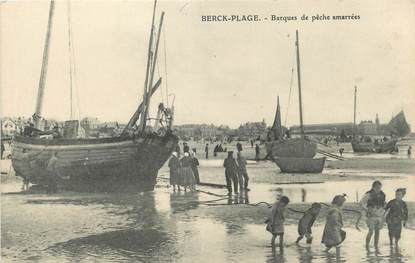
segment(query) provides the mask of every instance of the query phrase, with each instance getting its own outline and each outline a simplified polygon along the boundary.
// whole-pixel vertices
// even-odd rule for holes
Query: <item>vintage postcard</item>
[[[415,262],[415,152],[415,0],[347,0],[266,0],[262,1],[164,0],[44,0],[32,1],[0,0],[1,196],[1,262],[362,262]]]

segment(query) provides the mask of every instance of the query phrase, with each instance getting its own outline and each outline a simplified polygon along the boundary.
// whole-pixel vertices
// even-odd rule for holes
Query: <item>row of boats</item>
[[[109,138],[76,138],[76,132],[62,138],[50,138],[46,139],[41,136],[15,136],[13,144],[12,163],[17,176],[21,177],[27,182],[40,185],[55,185],[61,188],[77,190],[123,191],[131,187],[136,190],[143,191],[153,190],[155,185],[158,172],[176,148],[179,139],[172,131],[174,109],[160,104],[157,115],[157,124],[161,128],[155,131],[149,131],[147,124],[151,97],[161,84],[161,78],[155,81],[154,76],[156,67],[159,42],[164,13],[160,17],[158,26],[155,25],[156,5],[155,0],[149,39],[147,64],[143,98],[121,135]],[[265,143],[268,155],[280,168],[282,172],[297,173],[318,173],[322,172],[326,160],[326,156],[315,158],[318,151],[317,143],[306,137],[304,133],[302,105],[300,59],[300,55],[298,31],[296,31],[296,47],[298,91],[301,133],[299,138],[284,138],[278,102],[276,116],[272,130],[275,135],[272,140]],[[36,108],[33,118],[35,129],[38,128],[42,112],[43,93],[45,88],[51,31],[53,19],[55,2],[52,0],[50,4],[49,16],[41,70]],[[355,151],[365,151],[372,152],[375,145],[353,141],[352,146]],[[392,140],[375,147],[383,152],[395,147],[396,140]],[[80,124],[72,119],[69,123],[76,128]]]

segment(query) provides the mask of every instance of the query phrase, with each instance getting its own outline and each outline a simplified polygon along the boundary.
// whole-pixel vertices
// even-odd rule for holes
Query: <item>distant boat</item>
[[[33,116],[34,127],[30,127],[33,133],[25,136],[16,136],[13,143],[12,162],[16,175],[31,183],[46,186],[52,189],[58,188],[85,191],[124,191],[128,190],[143,191],[153,190],[155,185],[158,172],[176,147],[178,142],[178,137],[173,134],[171,128],[173,120],[173,110],[159,104],[158,121],[164,127],[157,132],[151,132],[146,128],[146,124],[150,99],[161,83],[161,78],[154,85],[153,80],[156,65],[157,53],[164,12],[161,15],[158,33],[154,24],[156,7],[156,1],[154,5],[149,45],[147,66],[143,100],[120,136],[108,138],[77,138],[76,131],[79,127],[79,123],[76,119],[66,122],[70,129],[65,130],[63,138],[44,139],[39,134],[45,133],[39,130],[39,125],[47,68],[49,46],[55,3],[51,0],[48,24],[38,91],[36,110]],[[53,170],[47,168],[51,162],[54,157]]]
[[[354,111],[353,134],[353,138],[351,142],[352,148],[354,152],[361,153],[389,153],[395,151],[398,140],[397,138],[392,138],[384,140],[380,139],[375,139],[367,136],[363,136],[357,137],[356,134],[356,104],[357,92],[357,88],[355,85],[354,100]],[[399,117],[393,119],[389,124],[392,128],[394,123],[398,123],[394,126],[398,125],[404,129],[409,129],[409,126],[406,121],[402,111],[398,116]],[[403,115],[403,119],[407,126],[405,128],[402,122],[402,116],[399,116],[401,114]]]
[[[299,96],[299,104],[300,122],[301,138],[284,138],[283,129],[281,123],[281,117],[279,99],[277,101],[277,109],[272,128],[269,135],[270,141],[266,143],[267,152],[267,156],[273,160],[279,167],[282,173],[321,173],[324,168],[326,157],[318,158],[314,158],[317,153],[317,144],[305,138],[303,122],[302,102],[301,91],[301,80],[300,67],[299,48],[298,31],[296,31],[296,38],[297,72]]]

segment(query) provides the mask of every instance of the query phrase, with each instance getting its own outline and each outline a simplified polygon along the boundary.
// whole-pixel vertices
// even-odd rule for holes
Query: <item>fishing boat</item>
[[[355,85],[354,94],[354,111],[353,134],[353,138],[351,142],[353,151],[357,153],[389,153],[395,151],[398,140],[397,138],[393,138],[385,140],[376,140],[372,138],[368,137],[359,136],[358,138],[356,135],[356,108],[357,92],[357,88]],[[390,126],[393,126],[393,120],[395,119],[394,117],[390,123]],[[401,114],[403,115],[403,111]],[[403,116],[404,120],[405,120],[404,116]]]
[[[161,13],[157,33],[155,24],[156,2],[154,2],[152,21],[149,40],[147,64],[143,98],[137,109],[120,135],[107,138],[77,138],[77,130],[81,128],[78,120],[70,120],[65,123],[67,129],[61,138],[46,136],[41,136],[49,132],[40,130],[41,111],[47,71],[50,38],[54,12],[55,1],[50,2],[49,14],[38,92],[36,107],[33,117],[34,127],[29,127],[33,132],[15,137],[13,142],[12,163],[16,175],[22,177],[25,182],[48,187],[52,189],[67,189],[79,191],[148,191],[154,189],[158,172],[176,147],[178,142],[178,137],[174,135],[171,129],[173,121],[173,105],[170,109],[162,104],[158,106],[157,122],[161,129],[152,132],[147,125],[150,100],[153,94],[161,84],[161,78],[154,84],[154,73],[156,65],[159,42],[164,13]]]
[[[297,73],[299,96],[299,104],[300,122],[301,138],[285,138],[284,135],[281,123],[281,116],[279,103],[279,99],[277,99],[277,109],[273,125],[271,129],[271,135],[270,142],[266,142],[267,156],[270,158],[279,166],[281,172],[288,173],[321,173],[324,167],[326,157],[314,158],[317,153],[317,145],[315,142],[308,140],[305,136],[303,122],[302,100],[301,93],[301,80],[300,63],[299,50],[298,29],[296,32],[296,51]]]

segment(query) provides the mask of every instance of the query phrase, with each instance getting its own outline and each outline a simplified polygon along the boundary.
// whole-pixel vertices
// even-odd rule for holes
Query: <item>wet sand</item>
[[[415,181],[412,173],[415,162],[404,157],[380,159],[364,156],[345,161],[329,161],[322,175],[299,175],[281,174],[273,162],[249,162],[248,168],[251,191],[228,198],[226,189],[201,186],[196,193],[173,192],[167,185],[168,167],[161,168],[155,191],[144,193],[123,193],[113,194],[62,192],[50,195],[42,193],[20,193],[21,181],[11,173],[1,175],[1,216],[2,262],[197,262],[395,262],[411,262],[415,260],[415,250],[412,243],[415,238]],[[364,240],[367,229],[364,218],[360,222],[361,232],[355,228],[358,213],[344,211],[344,228],[348,235],[342,246],[340,256],[333,251],[326,253],[321,243],[326,207],[324,207],[313,228],[314,240],[311,246],[302,243],[298,246],[294,244],[297,234],[297,225],[300,213],[289,212],[287,216],[284,251],[273,251],[270,246],[270,234],[266,231],[264,222],[270,212],[265,203],[272,203],[279,194],[287,195],[293,202],[288,206],[296,210],[305,211],[314,201],[329,204],[335,194],[344,193],[348,195],[345,208],[358,210],[357,203],[375,178],[382,180],[387,200],[393,199],[395,188],[404,186],[408,189],[407,200],[410,216],[407,229],[403,229],[402,239],[399,248],[390,248],[386,228],[381,231],[380,248],[377,253],[372,247],[368,252],[364,247]],[[221,160],[204,160],[200,158],[200,175],[202,181],[220,184],[224,184],[224,175]],[[2,171],[7,172],[10,162],[2,160],[1,165]]]

